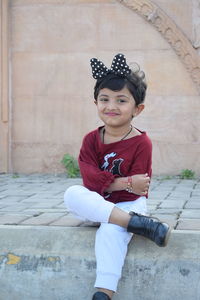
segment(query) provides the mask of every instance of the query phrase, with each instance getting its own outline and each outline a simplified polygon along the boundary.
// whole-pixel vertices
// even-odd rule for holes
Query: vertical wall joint
[[[0,15],[1,22],[0,26],[1,32],[1,46],[0,44],[1,61],[0,66],[1,64],[1,76],[0,74],[1,82],[1,121],[4,122],[8,122],[9,115],[8,110],[9,105],[8,104],[8,1],[6,0],[2,0],[0,1],[1,5],[1,17]]]
[[[9,171],[9,53],[8,37],[9,33],[9,25],[8,14],[9,8],[8,6],[9,0],[0,0],[0,173],[5,173]]]

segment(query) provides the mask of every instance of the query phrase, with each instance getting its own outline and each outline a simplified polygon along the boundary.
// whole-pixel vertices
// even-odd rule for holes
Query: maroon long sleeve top
[[[79,156],[79,164],[84,186],[93,191],[95,191],[104,197],[108,201],[115,203],[136,200],[139,196],[135,194],[127,192],[126,190],[116,191],[109,193],[106,192],[106,190],[114,180],[117,177],[125,177],[134,175],[147,173],[150,177],[152,172],[152,145],[151,141],[145,132],[140,131],[141,134],[131,138],[108,144],[102,143],[100,136],[100,127],[88,134],[84,137]]]

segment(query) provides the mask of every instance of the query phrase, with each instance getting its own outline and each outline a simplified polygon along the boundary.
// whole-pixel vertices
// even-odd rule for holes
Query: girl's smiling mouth
[[[105,113],[105,115],[110,116],[118,116],[120,114],[118,113],[112,112],[109,112]]]

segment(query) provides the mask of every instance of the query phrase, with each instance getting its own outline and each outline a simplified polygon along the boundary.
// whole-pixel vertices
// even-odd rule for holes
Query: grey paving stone
[[[200,203],[200,199],[195,197],[193,198],[192,196],[188,201],[188,203],[195,203],[193,204],[197,203],[195,204]]]
[[[200,209],[200,201],[198,202],[197,202],[190,201],[186,203],[185,208],[188,209]]]
[[[77,218],[70,214],[69,215],[61,217],[61,218],[55,221],[50,224],[52,226],[68,226],[72,227],[79,226],[85,222]]]
[[[152,199],[159,200],[163,200],[167,197],[169,193],[167,191],[166,193],[156,192],[152,191],[154,192],[150,192],[149,194],[149,198]]]
[[[179,184],[180,185],[176,185],[174,189],[174,191],[180,191],[181,192],[186,191],[186,192],[190,190],[193,190],[194,188],[194,183],[193,185],[188,187],[187,185]]]
[[[44,192],[38,191],[37,193],[29,197],[31,199],[39,199],[37,198],[44,199],[48,199],[50,198],[55,199],[62,198],[58,195],[61,193],[56,193],[58,192],[54,193],[49,191],[48,192]],[[64,196],[64,193],[63,194]]]
[[[151,213],[160,214],[164,214],[175,215],[179,215],[182,210],[181,209],[173,208],[159,208],[157,209],[153,212]]]
[[[158,204],[162,202],[160,199],[156,199],[148,198],[147,201],[147,203],[152,204]]]
[[[45,212],[45,211],[42,210],[44,209],[33,209],[29,208],[31,209],[26,209],[20,212],[16,212],[19,214],[21,213],[22,214],[29,214],[27,215],[31,214],[33,216],[37,216]]]
[[[189,187],[193,187],[196,181],[194,178],[194,180],[192,179],[193,180],[187,179],[181,179],[180,181],[180,185],[189,186]]]
[[[4,204],[0,204],[0,212],[1,210],[1,209],[6,207],[6,205]]]
[[[65,174],[59,176],[39,174],[25,175],[20,175],[19,178],[12,178],[12,175],[7,174],[5,175],[0,175],[0,199],[0,218],[5,214],[13,216],[17,215],[18,219],[28,215],[29,219],[22,221],[23,225],[27,225],[25,221],[29,222],[29,225],[42,225],[63,226],[76,226],[77,219],[74,220],[72,216],[68,215],[63,200],[65,190],[70,186],[77,184],[82,184],[82,178],[74,179],[66,178]],[[166,223],[168,219],[174,227],[177,218],[180,216],[181,221],[194,218],[198,213],[193,214],[187,210],[193,209],[198,211],[200,203],[200,181],[196,180],[180,180],[180,178],[175,178],[168,180],[163,180],[163,178],[152,178],[147,205],[149,212],[166,219]],[[78,226],[85,226],[85,222]],[[12,222],[16,221],[14,224],[17,224],[17,219]],[[188,224],[184,223],[184,227]]]
[[[200,202],[200,196],[193,196],[190,198],[192,199],[190,200],[196,202],[194,201],[199,202]]]
[[[18,188],[21,187],[21,184],[8,181],[5,182],[0,184],[0,186],[5,188],[6,189]]]
[[[33,204],[31,207],[32,209],[37,208],[37,209],[40,208],[38,209],[43,208],[52,208],[61,203],[59,202],[61,201],[55,201],[49,200],[48,202],[46,201],[42,201],[39,203]]]
[[[172,200],[170,201],[166,200],[162,202],[159,206],[159,208],[178,208],[182,209],[183,207],[186,202],[187,201],[184,201],[179,199],[176,201],[172,201]]]
[[[176,185],[160,185],[156,187],[155,191],[156,191],[159,192],[157,191],[164,192],[171,192],[175,189]]]
[[[11,205],[1,209],[1,211],[8,212],[13,212],[22,211],[31,207],[31,205],[29,204],[14,204],[16,205]]]
[[[21,203],[21,199],[24,199],[20,197],[6,197],[1,199],[0,198],[0,203],[2,204],[13,205],[19,203]]]
[[[179,219],[177,228],[175,229],[182,230],[198,230],[199,232],[200,228],[200,219]]]
[[[45,198],[39,197],[34,197],[26,198],[19,203],[30,203],[32,202],[37,203],[48,202],[52,201],[56,201],[60,203],[63,202],[63,198],[61,197],[53,197],[50,196]]]
[[[157,207],[157,205],[148,205],[147,203],[147,210],[150,211],[155,211]]]
[[[170,193],[169,197],[177,198],[181,198],[179,199],[184,198],[190,198],[191,196],[191,192],[190,190],[188,191],[174,191]]]
[[[200,209],[184,209],[181,214],[180,217],[181,218],[196,219],[200,219]]]
[[[167,185],[171,185],[178,184],[182,181],[178,178],[164,179],[163,178],[160,180],[160,184],[165,185],[166,186]]]
[[[192,193],[192,195],[190,196],[195,197],[193,196],[198,197],[199,197],[200,200],[200,189],[199,191],[195,190],[193,190]]]
[[[31,190],[34,194],[37,194],[39,192],[44,193],[46,192],[47,194],[48,190],[48,189],[43,187],[42,185],[42,187],[33,185],[29,185],[30,184],[26,185],[23,185],[21,188],[21,190],[25,193],[30,193]]]
[[[29,197],[31,198],[26,198],[19,202],[24,204],[27,203],[34,204],[41,203],[44,199],[46,202],[48,198],[43,199],[39,198],[35,198]]]
[[[167,196],[165,200],[172,201],[182,200],[183,201],[189,201],[191,199],[190,195],[181,196],[175,195],[173,193]]]
[[[168,190],[169,190],[173,189],[175,185],[173,183],[169,184],[166,183],[168,182],[161,182],[153,186],[157,189]],[[152,182],[151,183],[152,185]]]
[[[28,218],[30,219],[23,221],[25,222],[21,222],[21,225],[49,225],[51,223],[56,221],[63,216],[64,216],[64,213],[44,213],[36,217]]]
[[[0,225],[17,225],[21,222],[25,220],[30,217],[31,217],[31,215],[27,215],[11,214],[5,214],[7,215],[0,216]]]
[[[66,184],[67,182],[68,186],[80,184],[82,184],[82,182],[83,182],[81,178],[73,178],[75,179],[71,178],[67,178],[69,179],[66,178]]]
[[[194,198],[198,198],[200,201],[200,192],[199,191],[197,192],[192,192],[191,195],[192,199],[194,196]]]
[[[22,215],[26,216],[31,217],[35,215],[35,211],[27,211],[29,212],[21,211],[14,212],[10,211],[12,212],[0,212],[0,218],[2,214],[3,215],[12,215],[10,216],[15,215],[19,215],[24,216]]]
[[[66,209],[66,207],[63,201],[62,203],[56,206],[57,209],[60,208]]]
[[[7,196],[2,199],[0,199],[0,201],[3,201],[4,203],[8,202],[6,203],[15,202],[20,202],[25,199],[27,198],[27,196],[21,195],[13,195],[11,196]]]
[[[34,211],[38,213],[53,213],[51,214],[56,213],[66,213],[68,212],[66,208],[29,208],[31,209],[26,209],[22,212],[27,213],[32,212]]]
[[[18,204],[16,203],[18,202],[11,202],[5,203],[7,202],[2,202],[1,205],[2,205],[2,209],[6,208],[8,210],[12,210],[12,207]]]
[[[34,191],[26,192],[28,191],[23,191],[19,189],[20,190],[16,189],[14,190],[7,190],[1,193],[2,196],[10,197],[13,196],[23,196],[27,197],[31,196],[35,194]]]

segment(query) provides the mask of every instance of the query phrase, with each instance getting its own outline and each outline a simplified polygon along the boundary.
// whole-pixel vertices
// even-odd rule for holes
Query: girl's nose
[[[108,103],[107,108],[111,110],[116,109],[116,106],[115,101],[111,101],[111,100],[107,103],[107,105]]]

